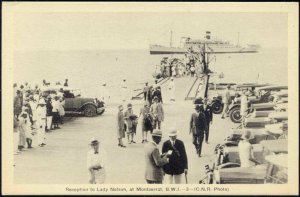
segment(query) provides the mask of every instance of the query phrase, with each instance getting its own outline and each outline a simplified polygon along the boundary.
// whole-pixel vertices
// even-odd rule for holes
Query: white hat
[[[28,109],[26,106],[22,106],[22,112],[26,112],[24,111]]]
[[[102,85],[106,85],[105,81],[104,83],[103,81]]]
[[[168,134],[170,137],[177,136],[178,133],[176,129],[171,129],[169,133]]]
[[[152,134],[152,136],[155,136],[162,137],[162,131],[160,130],[154,130]]]

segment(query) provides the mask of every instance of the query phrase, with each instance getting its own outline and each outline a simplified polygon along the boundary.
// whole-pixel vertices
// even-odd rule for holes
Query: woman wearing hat
[[[119,111],[117,115],[118,132],[117,134],[118,136],[118,146],[125,148],[126,146],[123,145],[122,137],[123,139],[125,136],[125,124],[123,110],[123,106],[121,105],[118,107]]]
[[[24,150],[27,141],[28,148],[31,148],[31,144],[29,138],[28,140],[29,135],[27,134],[30,132],[30,128],[29,117],[27,111],[27,107],[23,106],[22,109],[22,111],[18,118],[19,122],[19,143],[18,148],[20,151]],[[32,143],[32,140],[31,141]]]
[[[44,99],[42,98],[41,98],[37,106],[36,113],[36,119],[37,119],[36,123],[37,129],[38,145],[41,147],[45,145],[46,145],[45,140],[45,136],[46,118],[46,103]]]
[[[150,113],[150,109],[148,105],[148,102],[145,102],[143,108],[141,108],[140,113],[140,117],[142,117],[142,139],[143,137],[142,143],[147,142],[148,142],[147,137],[148,132],[149,130],[152,134],[153,128],[152,123],[153,125],[153,120],[151,115]]]
[[[89,181],[89,183],[94,184],[103,184],[105,181],[106,174],[105,170],[106,156],[106,151],[99,147],[100,142],[94,138],[93,137],[90,141],[90,144],[91,148],[89,151],[87,155],[87,166],[90,178]]]
[[[124,119],[126,124],[127,132],[128,143],[130,144],[133,143],[137,143],[134,140],[134,133],[135,135],[134,131],[136,130],[136,124],[135,126],[134,121],[131,117],[135,114],[133,114],[132,105],[130,102],[127,106],[127,109],[124,114]]]
[[[240,161],[241,163],[241,167],[250,167],[255,165],[256,164],[260,164],[254,157],[253,151],[253,147],[251,143],[250,145],[249,139],[250,140],[254,138],[250,131],[249,130],[245,130],[244,134],[242,136],[242,140],[240,141],[238,145]]]

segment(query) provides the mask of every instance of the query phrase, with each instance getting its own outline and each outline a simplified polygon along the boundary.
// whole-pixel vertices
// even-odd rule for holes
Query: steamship
[[[207,46],[207,48],[206,52],[209,53],[253,53],[258,52],[258,50],[260,46],[258,45],[253,45],[241,46],[238,44],[233,44],[227,41],[224,41],[216,39],[211,39],[211,32],[207,31],[204,39],[192,39],[189,37],[183,37],[183,46],[181,47],[172,47],[172,31],[171,34],[171,42],[169,47],[165,46],[157,45],[150,45],[150,54],[181,54],[189,52],[187,51],[192,51],[196,52],[200,50],[200,46],[204,46],[203,45]]]

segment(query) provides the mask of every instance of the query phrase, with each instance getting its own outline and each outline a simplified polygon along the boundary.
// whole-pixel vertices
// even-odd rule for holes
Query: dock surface
[[[89,140],[93,137],[98,138],[101,142],[100,147],[106,150],[107,154],[106,171],[106,183],[117,184],[145,184],[144,175],[145,167],[143,143],[142,145],[141,121],[139,123],[135,140],[137,144],[128,144],[126,138],[122,139],[127,147],[123,148],[118,147],[117,132],[117,103],[111,103],[103,115],[91,118],[81,117],[71,118],[58,129],[46,134],[47,140],[47,144],[44,148],[36,147],[19,155],[14,155],[15,162],[14,179],[15,183],[34,184],[88,184],[88,172],[86,166],[86,156],[89,149]],[[204,166],[213,160],[213,151],[216,145],[224,140],[230,133],[230,129],[237,126],[228,119],[221,119],[219,115],[214,115],[212,124],[210,130],[209,144],[203,144],[203,155],[200,159],[196,154],[192,141],[192,136],[189,135],[189,123],[191,115],[194,111],[192,101],[184,99],[193,80],[188,77],[183,78],[175,78],[175,91],[176,101],[171,103],[168,99],[168,82],[162,86],[162,94],[164,102],[165,120],[162,124],[163,137],[160,146],[160,151],[163,142],[168,140],[167,133],[171,127],[175,127],[179,130],[178,138],[184,142],[188,158],[188,184],[197,184],[204,175],[205,171]],[[127,101],[133,103],[133,113],[138,114],[143,104],[143,100],[137,100],[135,101]]]

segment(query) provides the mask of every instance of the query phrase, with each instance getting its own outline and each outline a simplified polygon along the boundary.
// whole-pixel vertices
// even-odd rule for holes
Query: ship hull
[[[254,53],[258,52],[258,49],[254,47],[243,48],[241,47],[229,47],[231,48],[214,47],[211,46],[207,48],[206,52],[209,53],[221,54],[222,53]],[[172,47],[156,46],[150,46],[150,54],[154,55],[157,54],[183,54],[188,52],[188,49],[186,48],[176,48]],[[198,52],[199,52],[199,49],[195,48],[197,47],[192,47],[193,51]]]

